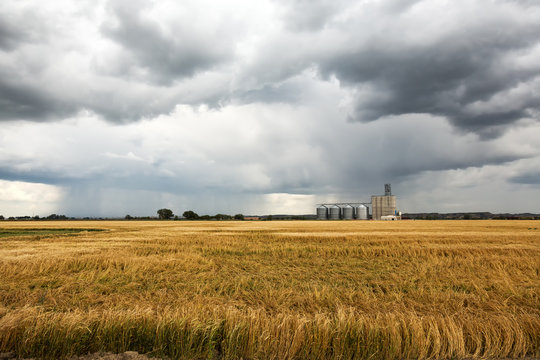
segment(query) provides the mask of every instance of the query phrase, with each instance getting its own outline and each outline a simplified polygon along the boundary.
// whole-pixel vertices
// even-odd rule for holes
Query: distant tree
[[[471,214],[464,214],[463,219],[468,220],[470,220],[472,218]]]
[[[209,215],[203,215],[198,217],[200,218],[198,219],[203,220],[210,220],[213,218]]]
[[[196,213],[190,210],[183,212],[183,217],[189,220],[195,220],[199,218],[199,215]]]
[[[164,208],[163,209],[159,209],[157,212],[159,219],[168,219],[172,218],[174,214],[173,214],[172,210]]]
[[[50,215],[45,219],[52,220],[64,220],[68,218],[64,215],[50,214],[52,215]]]
[[[134,218],[132,216],[128,214],[128,215],[125,216],[125,220],[131,220]]]
[[[3,215],[0,215],[0,220],[4,220],[5,219]]]
[[[235,216],[234,214],[234,219],[237,220],[244,220],[244,215],[242,214],[236,214]]]
[[[232,217],[230,215],[222,214],[217,214],[214,216],[216,220],[230,220]]]

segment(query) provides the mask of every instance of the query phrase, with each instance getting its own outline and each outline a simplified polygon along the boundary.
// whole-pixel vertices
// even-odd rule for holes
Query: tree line
[[[172,220],[170,219],[179,220],[217,220],[221,221],[226,220],[244,220],[244,215],[242,214],[231,215],[223,214],[218,213],[218,214],[212,216],[210,215],[199,215],[195,212],[191,210],[187,210],[183,212],[182,217],[174,214],[172,210],[165,208],[157,210],[158,218],[162,220]],[[140,219],[130,215],[126,215],[125,220],[131,220]]]
[[[68,218],[67,216],[63,215],[52,214],[46,217],[41,217],[37,215],[33,216],[17,216],[13,217],[13,216],[6,218],[2,215],[0,215],[0,221],[3,220],[65,220],[76,219],[74,218]]]
[[[164,208],[157,211],[157,218],[161,220],[217,220],[221,221],[226,220],[244,220],[244,214],[229,215],[225,214],[207,215],[203,215],[199,216],[198,214],[191,210],[184,211],[181,218],[180,216],[174,214],[172,210]],[[52,214],[46,217],[34,216],[19,216],[6,218],[2,215],[0,215],[0,221],[5,220],[15,221],[16,220],[22,221],[37,220],[106,220],[103,218],[87,218],[89,217],[82,218],[68,217],[64,215]],[[138,217],[136,216],[132,216],[128,214],[123,218],[126,220],[155,220],[155,217],[147,216]]]

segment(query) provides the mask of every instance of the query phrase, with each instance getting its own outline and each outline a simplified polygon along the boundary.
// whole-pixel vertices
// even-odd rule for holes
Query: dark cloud
[[[10,22],[7,21],[4,17],[0,16],[0,49],[6,50],[8,51],[13,49],[22,40],[26,38],[25,34],[23,33],[15,26]]]
[[[533,155],[508,147],[501,146],[494,140],[478,142],[475,135],[462,136],[454,131],[440,118],[422,116],[408,115],[408,119],[399,117],[388,120],[369,123],[370,130],[364,134],[352,133],[351,137],[343,138],[333,147],[328,149],[329,157],[324,159],[327,168],[333,168],[337,178],[330,180],[339,189],[345,189],[349,192],[354,192],[356,188],[362,189],[366,186],[372,186],[371,191],[377,190],[377,185],[384,181],[398,183],[417,177],[424,173],[437,173],[455,170],[478,169],[488,166],[506,166],[518,160],[531,158]],[[354,157],[355,161],[351,162],[349,157]]]
[[[235,35],[239,32],[237,24],[226,16],[220,17],[214,16],[214,21],[207,22],[204,11],[195,4],[151,4],[147,2],[108,1],[103,9],[92,2],[71,7],[60,4],[32,8],[32,12],[17,2],[8,2],[0,13],[0,120],[60,121],[87,110],[100,115],[109,122],[125,123],[169,113],[178,104],[206,104],[217,106],[229,97],[230,74],[216,69],[230,61],[234,53]],[[153,10],[162,11],[164,7],[170,12],[168,21],[157,15],[148,16]],[[104,20],[96,14],[105,13]]]
[[[0,11],[0,49],[6,52],[10,52],[25,44],[43,41],[48,36],[48,31],[45,25],[45,19],[42,19],[37,16],[30,7],[26,8],[23,7],[23,11],[10,11],[9,5],[8,5]]]
[[[25,78],[19,74],[8,74],[4,71],[0,79],[0,120],[25,120],[41,122],[48,121],[58,121],[72,116],[83,110],[89,110],[102,116],[107,120],[117,123],[125,123],[137,120],[144,116],[154,116],[170,110],[174,107],[175,103],[170,97],[165,98],[149,88],[139,93],[124,92],[117,88],[105,89],[96,89],[90,84],[69,84],[66,90],[42,80],[37,81],[30,76]],[[156,97],[152,100],[147,100],[151,97]]]
[[[21,181],[31,183],[41,183],[53,185],[67,185],[71,183],[76,180],[82,180],[78,179],[71,178],[66,174],[60,174],[57,172],[49,170],[38,170],[22,171],[5,166],[1,166],[0,169],[0,179],[4,180],[15,181]]]
[[[351,116],[354,121],[374,121],[384,116],[414,113],[424,113],[445,116],[458,128],[483,135],[492,134],[492,127],[509,124],[529,116],[530,109],[540,109],[540,99],[533,94],[538,90],[535,78],[540,76],[540,67],[513,63],[510,59],[531,51],[540,44],[540,24],[520,24],[517,18],[515,22],[478,24],[475,28],[466,27],[449,32],[424,44],[402,42],[397,38],[379,36],[357,46],[352,45],[350,49],[337,56],[330,54],[319,64],[321,73],[326,76],[333,74],[345,85],[362,90],[369,89],[368,93],[363,92],[358,96],[355,111]],[[475,111],[474,106],[482,102],[489,102],[493,97],[507,93],[520,86],[531,86],[530,92],[521,94],[519,98],[506,106],[491,104]],[[408,30],[416,32],[422,31],[420,23],[417,29]]]
[[[441,157],[439,158],[426,158],[423,163],[420,161],[417,163],[409,161],[406,163],[403,158],[396,158],[394,161],[387,163],[387,169],[386,176],[389,178],[401,178],[409,176],[414,176],[425,171],[438,171],[462,169],[473,168],[477,168],[490,165],[500,165],[525,158],[523,156],[506,154],[506,155],[485,156],[474,158],[465,158],[457,159],[452,157],[448,158]]]
[[[192,76],[198,72],[208,70],[232,58],[232,43],[227,37],[228,29],[220,29],[218,25],[204,29],[197,28],[202,24],[195,24],[189,17],[189,9],[185,9],[186,14],[180,10],[177,22],[173,24],[161,24],[158,19],[151,19],[143,15],[151,9],[139,2],[113,1],[110,10],[114,19],[104,24],[101,29],[104,35],[112,39],[125,49],[127,53],[124,66],[119,75],[127,75],[137,77],[165,85],[170,85],[176,80]]]
[[[510,181],[517,184],[536,185],[540,185],[540,172],[538,171],[530,171],[510,178]]]
[[[158,191],[166,189],[167,191],[180,192],[200,191],[202,186],[189,176],[184,178],[173,177],[160,175],[156,166],[134,166],[125,161],[109,162],[105,169],[89,170],[68,163],[60,168],[54,165],[49,166],[39,165],[21,167],[17,164],[5,164],[0,167],[0,180],[21,181],[31,183],[41,183],[60,186],[84,188],[114,187],[120,187],[126,190],[141,190]]]
[[[463,132],[475,132],[485,139],[500,136],[511,125],[523,118],[539,119],[540,99],[536,94],[540,91],[540,8],[535,1],[465,1],[447,2],[412,0],[367,2],[318,0],[272,1],[266,5],[275,11],[257,15],[257,22],[222,8],[208,8],[195,2],[171,3],[114,0],[106,2],[103,9],[94,8],[90,2],[88,14],[104,13],[103,17],[75,13],[56,15],[53,9],[37,8],[31,13],[12,2],[0,16],[0,60],[4,70],[0,80],[0,120],[23,119],[37,121],[66,118],[82,110],[89,110],[114,123],[125,123],[169,113],[178,104],[207,104],[216,108],[235,101],[297,104],[311,95],[311,88],[287,81],[303,74],[307,69],[317,69],[321,81],[337,78],[343,89],[350,90],[355,103],[349,118],[353,121],[371,122],[390,115],[422,113],[445,117]]]
[[[77,104],[60,101],[51,96],[45,91],[36,88],[21,81],[12,80],[8,80],[7,75],[0,77],[0,120],[4,119],[11,120],[33,120],[42,121],[52,119],[57,120],[70,115],[77,111]]]

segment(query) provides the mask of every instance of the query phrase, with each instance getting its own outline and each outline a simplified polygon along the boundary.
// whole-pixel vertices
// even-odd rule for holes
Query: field
[[[14,351],[18,356],[55,358],[101,351],[121,352],[132,350],[158,357],[226,359],[376,359],[540,357],[540,221],[476,221],[324,222],[305,221],[231,222],[126,221],[70,222],[0,222],[0,352]]]

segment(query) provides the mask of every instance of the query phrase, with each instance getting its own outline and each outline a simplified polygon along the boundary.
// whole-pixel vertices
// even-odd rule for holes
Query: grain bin
[[[317,208],[317,219],[320,220],[327,220],[328,218],[328,210],[326,206],[322,205],[318,207]]]
[[[346,205],[342,207],[342,218],[345,220],[352,220],[353,218],[353,214],[354,210],[352,206],[348,205]]]
[[[340,209],[338,206],[334,205],[329,208],[329,219],[332,220],[339,220],[340,218]]]
[[[368,220],[368,209],[365,205],[361,204],[356,207],[356,218],[360,220]]]

